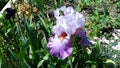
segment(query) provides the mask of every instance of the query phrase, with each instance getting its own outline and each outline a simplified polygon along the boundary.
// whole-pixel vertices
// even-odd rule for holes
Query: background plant
[[[22,68],[31,68],[35,67],[40,68],[38,67],[45,68],[70,68],[68,67],[79,68],[79,67],[83,68],[87,67],[88,68],[110,68],[119,67],[120,63],[117,59],[119,58],[119,51],[111,50],[112,48],[110,47],[117,45],[120,40],[118,39],[114,39],[115,37],[111,34],[116,31],[113,30],[116,29],[120,29],[120,23],[119,25],[120,19],[119,21],[120,16],[119,11],[120,13],[120,1],[118,0],[21,0],[16,2],[12,8],[16,8],[17,12],[15,17],[10,19],[9,20],[5,18],[5,14],[2,15],[4,16],[0,18],[0,67],[3,68],[11,68],[15,67]],[[73,51],[72,56],[64,60],[59,59],[50,55],[50,54],[46,47],[48,40],[48,38],[52,36],[51,30],[53,26],[55,23],[55,19],[53,13],[53,11],[57,8],[58,8],[64,5],[71,6],[73,6],[76,11],[79,11],[84,14],[84,15],[86,19],[86,24],[85,29],[87,32],[87,36],[90,40],[94,40],[97,42],[97,43],[87,47],[82,46],[81,44],[77,43],[80,38],[77,35],[74,39],[75,43],[72,43],[75,45]],[[104,43],[100,40],[104,37],[110,41],[110,40],[114,40],[117,42],[111,43]],[[118,56],[115,58],[111,56],[116,54]],[[98,37],[100,39],[95,40],[94,38],[94,37]],[[0,3],[7,2],[5,1],[0,1]],[[105,45],[107,45],[106,49]],[[111,67],[106,67],[109,66]]]

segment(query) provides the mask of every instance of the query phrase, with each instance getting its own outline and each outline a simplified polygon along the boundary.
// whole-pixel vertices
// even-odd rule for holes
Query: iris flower
[[[9,19],[10,19],[10,18],[15,16],[16,10],[11,8],[7,8],[5,11],[6,11],[6,18]]]
[[[50,51],[51,55],[58,57],[59,57],[64,60],[66,58],[71,55],[72,51],[73,47],[72,49],[72,45],[71,36],[75,34],[79,35],[81,38],[80,43],[84,45],[87,45],[92,44],[87,40],[86,33],[83,29],[80,28],[84,28],[85,19],[83,15],[79,13],[74,11],[72,7],[61,6],[63,7],[59,8],[54,11],[54,15],[56,19],[56,24],[57,25],[53,26],[52,32],[54,36],[50,38],[48,43],[47,46],[48,50]],[[62,15],[61,13],[60,11],[62,11]]]

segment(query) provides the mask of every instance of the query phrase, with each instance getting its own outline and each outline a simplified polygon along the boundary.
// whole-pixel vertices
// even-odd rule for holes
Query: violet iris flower
[[[11,8],[7,8],[5,11],[6,11],[6,18],[9,19],[10,19],[10,18],[15,16],[16,10]]]
[[[50,38],[48,43],[47,46],[48,50],[50,51],[51,55],[58,57],[59,57],[64,60],[66,58],[71,55],[73,47],[72,49],[72,47],[71,36],[75,34],[79,35],[81,38],[80,42],[82,43],[80,44],[87,45],[92,44],[87,40],[86,33],[86,32],[79,28],[84,28],[85,19],[83,15],[79,13],[74,11],[72,7],[70,7],[62,6],[62,7],[57,9],[54,11],[54,15],[56,19],[56,24],[57,25],[53,26],[52,32],[54,36]],[[61,16],[60,11],[63,11],[63,13]]]

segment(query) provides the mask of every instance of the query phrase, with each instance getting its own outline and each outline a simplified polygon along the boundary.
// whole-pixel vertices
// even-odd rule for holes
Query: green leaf
[[[91,56],[92,60],[98,60],[98,56],[99,58],[101,54],[101,46],[100,48],[101,43],[99,39],[98,42],[96,46],[94,46],[94,48],[92,50]]]
[[[0,68],[1,68],[2,62],[2,51],[0,47]]]
[[[37,68],[41,68],[40,67],[44,62],[45,61],[49,59],[49,54],[46,54],[40,62],[38,63]]]
[[[29,64],[27,63],[25,59],[24,60],[25,65],[26,63],[27,68],[31,68]]]
[[[41,21],[40,23],[39,21],[40,26],[44,32],[46,40],[47,42],[48,40],[50,31],[48,30],[44,20],[43,18],[39,16],[39,17]]]
[[[42,60],[38,63],[37,68],[41,68],[40,67],[44,62],[46,60]]]
[[[47,55],[43,57],[44,60],[48,60],[49,56],[49,54],[45,54]]]
[[[107,59],[104,64],[104,68],[114,68],[116,66],[115,62],[110,59]]]
[[[20,60],[24,59],[25,54],[28,47],[29,47],[28,42],[29,41],[26,41],[23,46],[22,46],[20,50],[19,57]]]

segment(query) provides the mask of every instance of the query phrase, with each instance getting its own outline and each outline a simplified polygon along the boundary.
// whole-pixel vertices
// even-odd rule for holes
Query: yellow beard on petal
[[[60,37],[60,41],[62,41],[67,35],[67,33],[63,32]]]
[[[81,27],[78,29],[83,30],[84,30],[84,27]]]

